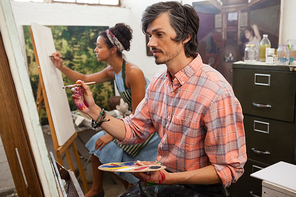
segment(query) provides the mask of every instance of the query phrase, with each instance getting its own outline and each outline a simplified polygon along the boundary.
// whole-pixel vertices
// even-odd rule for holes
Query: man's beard
[[[160,64],[164,64],[163,61],[159,61],[158,59],[159,57],[153,55],[154,59],[155,57],[155,62],[158,66]],[[163,51],[156,48],[152,48],[152,46],[150,49],[152,53],[154,49],[155,50],[156,50],[161,53],[164,54]],[[165,62],[166,62],[166,61],[165,60]]]
[[[164,64],[165,64],[176,57],[180,52],[180,50],[179,50],[174,54],[170,54],[166,55],[163,51],[159,50],[158,51],[163,54],[165,59],[161,60],[157,60],[160,58],[156,56],[154,56],[155,60],[155,62],[157,65]],[[156,50],[155,48],[154,50]]]
[[[165,60],[161,61],[156,59],[158,58],[154,56],[155,60],[155,63],[158,65],[162,64],[166,64],[169,60]]]

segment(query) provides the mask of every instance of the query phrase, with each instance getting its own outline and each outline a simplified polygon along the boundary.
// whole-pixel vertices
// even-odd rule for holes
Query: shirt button
[[[171,92],[171,94],[174,94],[174,92]]]
[[[161,158],[161,156],[157,156],[160,158]]]
[[[181,83],[184,84],[183,80]]]

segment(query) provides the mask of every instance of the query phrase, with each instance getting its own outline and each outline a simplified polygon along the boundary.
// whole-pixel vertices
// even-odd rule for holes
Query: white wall
[[[146,46],[145,37],[141,30],[141,25],[140,21],[143,10],[154,1],[122,0],[123,7],[97,6],[77,5],[73,4],[53,3],[35,3],[11,2],[11,3],[20,37],[24,45],[24,38],[22,26],[25,25],[29,25],[33,22],[43,25],[62,25],[105,26],[113,26],[119,22],[123,22],[131,26],[133,30],[133,39],[131,45],[131,50],[128,52],[124,52],[128,61],[130,61],[140,67],[148,78],[151,79],[153,75],[165,69],[165,65],[156,65],[154,62],[154,58],[146,56]]]
[[[281,3],[281,19],[279,39],[279,44],[284,44],[286,43],[288,39],[296,39],[296,25],[295,21],[296,15],[296,1],[294,0],[282,0]]]
[[[156,65],[154,62],[154,58],[146,56],[146,46],[145,37],[141,30],[141,17],[142,13],[146,7],[158,1],[159,0],[147,0],[143,1],[133,0],[122,0],[122,7],[98,6],[92,6],[56,3],[31,3],[11,2],[18,30],[22,41],[24,42],[23,36],[22,25],[29,25],[34,22],[44,25],[82,25],[101,26],[103,25],[112,26],[119,22],[123,22],[131,26],[134,32],[130,51],[125,53],[128,61],[132,62],[140,67],[148,78],[151,79],[153,75],[158,73],[165,69],[165,65]],[[296,29],[295,20],[296,0],[282,0],[282,8],[280,34],[279,32],[280,39],[279,43],[285,43],[289,39],[296,39]],[[183,0],[182,3],[192,4],[192,2],[201,1],[199,0]]]
[[[146,55],[146,43],[145,36],[142,32],[141,27],[141,19],[142,13],[147,6],[160,1],[156,0],[147,0],[143,1],[133,0],[121,0],[123,6],[121,8],[117,7],[103,6],[93,6],[69,4],[57,3],[35,3],[11,2],[17,26],[21,40],[24,45],[24,37],[22,27],[22,25],[29,25],[34,22],[44,25],[78,25],[88,26],[113,26],[119,22],[123,22],[131,26],[133,30],[133,39],[131,45],[131,50],[123,53],[126,55],[127,60],[139,66],[143,71],[146,77],[150,79],[156,74],[162,71],[166,68],[165,65],[156,65],[153,57]],[[192,4],[193,0],[186,0],[182,3]],[[196,2],[201,0],[195,0]]]

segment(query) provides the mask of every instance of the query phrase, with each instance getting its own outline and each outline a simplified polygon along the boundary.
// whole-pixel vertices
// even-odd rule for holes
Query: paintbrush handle
[[[71,85],[63,86],[63,89],[75,87],[78,87],[82,85],[80,84],[73,84]],[[89,82],[85,83],[87,85],[91,85],[96,83],[94,82]]]
[[[60,59],[65,60],[67,58],[59,57]],[[48,57],[54,58],[54,56],[50,56]]]

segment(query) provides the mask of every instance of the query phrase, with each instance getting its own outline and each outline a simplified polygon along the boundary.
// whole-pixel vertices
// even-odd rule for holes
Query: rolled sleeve
[[[120,142],[123,144],[125,144],[130,142],[133,137],[132,136],[132,132],[131,134],[132,130],[130,124],[130,118],[126,117],[127,118],[122,119],[125,125],[126,132],[125,139]],[[131,114],[130,116],[132,116]]]
[[[205,117],[205,123],[208,129],[207,134],[205,140],[205,149],[210,161],[214,166],[222,182],[224,187],[230,186],[232,182],[233,183],[237,181],[244,171],[244,165],[247,159],[246,150],[245,135],[244,130],[242,110],[240,104],[236,98],[231,94],[221,94],[210,107],[211,108]]]

